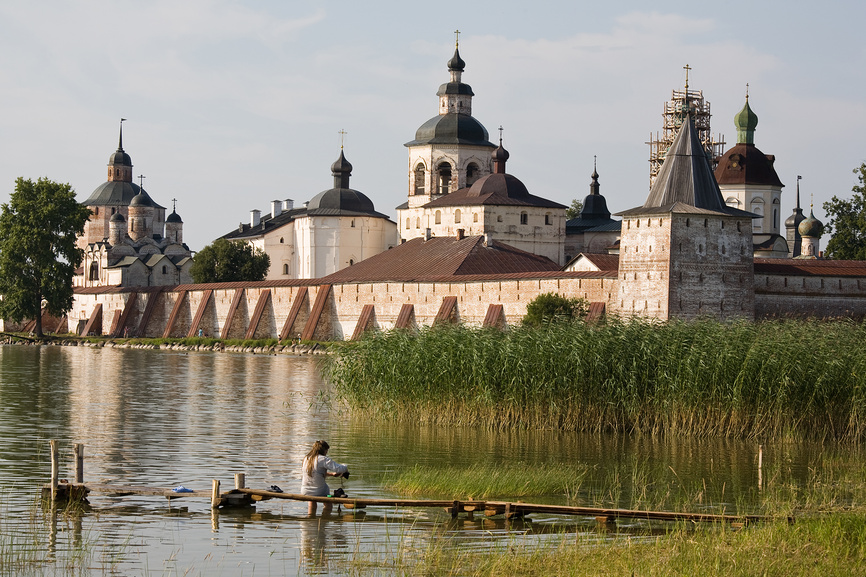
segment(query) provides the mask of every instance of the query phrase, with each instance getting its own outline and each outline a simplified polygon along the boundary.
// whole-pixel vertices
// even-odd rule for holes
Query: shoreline
[[[30,336],[17,335],[12,333],[3,333],[0,344],[34,346],[78,346],[94,348],[118,348],[181,351],[186,352],[219,352],[270,355],[285,354],[299,356],[328,354],[328,347],[321,343],[280,345],[282,344],[262,345],[228,344],[224,341],[210,342],[214,339],[207,339],[208,343],[187,343],[188,339],[177,339],[178,342],[164,342],[168,339],[123,339],[91,337],[87,338],[70,336],[47,336],[41,339]]]

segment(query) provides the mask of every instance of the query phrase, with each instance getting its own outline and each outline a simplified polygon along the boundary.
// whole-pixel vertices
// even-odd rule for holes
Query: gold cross
[[[456,36],[456,41],[455,43],[456,47],[459,47],[459,37],[460,31],[458,30],[460,29],[454,31],[454,32]]]
[[[692,68],[687,64],[683,67],[686,71],[686,75],[685,84],[686,91],[688,91],[688,80],[689,72]]]
[[[344,142],[344,138],[347,133],[345,130],[342,129],[337,133],[341,135],[341,151],[343,148]]]

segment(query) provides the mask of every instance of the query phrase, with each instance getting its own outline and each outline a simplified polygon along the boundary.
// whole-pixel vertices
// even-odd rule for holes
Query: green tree
[[[850,199],[839,199],[834,195],[830,201],[824,202],[823,207],[828,217],[828,222],[825,226],[825,232],[832,236],[826,246],[825,255],[829,258],[843,260],[866,260],[866,161],[852,171],[858,176],[859,184],[852,188],[853,194]]]
[[[71,308],[73,300],[72,278],[83,257],[83,251],[76,246],[77,237],[82,234],[90,213],[89,209],[76,201],[74,191],[69,184],[60,184],[41,177],[35,184],[29,179],[18,178],[8,204],[3,203],[0,216],[0,314],[6,320],[17,322],[27,319],[36,319],[35,333],[39,338],[43,336],[41,320],[43,302],[48,313],[60,317]]]
[[[523,319],[524,325],[539,326],[557,321],[570,321],[584,317],[588,311],[588,302],[581,298],[569,298],[556,293],[545,293],[538,296],[527,305],[527,313]]]
[[[583,202],[577,199],[573,199],[570,206],[566,210],[566,219],[570,220],[578,217],[583,207]]]
[[[205,247],[195,255],[193,264],[190,271],[195,283],[231,282],[240,281],[260,281],[266,277],[270,264],[270,257],[262,251],[245,242],[234,242],[224,239],[218,239],[211,244]]]

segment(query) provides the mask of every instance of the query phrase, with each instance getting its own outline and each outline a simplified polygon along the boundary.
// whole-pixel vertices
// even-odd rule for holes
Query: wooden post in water
[[[245,488],[245,473],[236,473],[234,477],[235,477],[235,488],[237,489],[241,489]]]
[[[763,458],[762,449],[762,445],[759,444],[758,449],[758,486],[759,492],[762,488],[762,464]]]
[[[58,456],[57,441],[53,439],[49,441],[50,445],[51,476],[50,480],[51,492],[51,498],[52,502],[56,499],[57,495],[59,473]]]
[[[74,476],[76,484],[83,484],[84,480],[84,455],[83,444],[79,443],[73,445],[73,454],[75,465],[75,472]]]
[[[212,496],[211,503],[212,509],[218,508],[220,504],[220,481],[217,479],[213,479],[212,484]]]

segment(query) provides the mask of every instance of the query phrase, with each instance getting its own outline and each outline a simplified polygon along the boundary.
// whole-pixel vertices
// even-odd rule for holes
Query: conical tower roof
[[[652,213],[683,212],[721,214],[751,218],[758,217],[752,213],[729,207],[725,204],[711,167],[709,160],[698,135],[690,112],[685,116],[679,131],[664,158],[664,162],[643,206],[618,213],[623,216]]]

